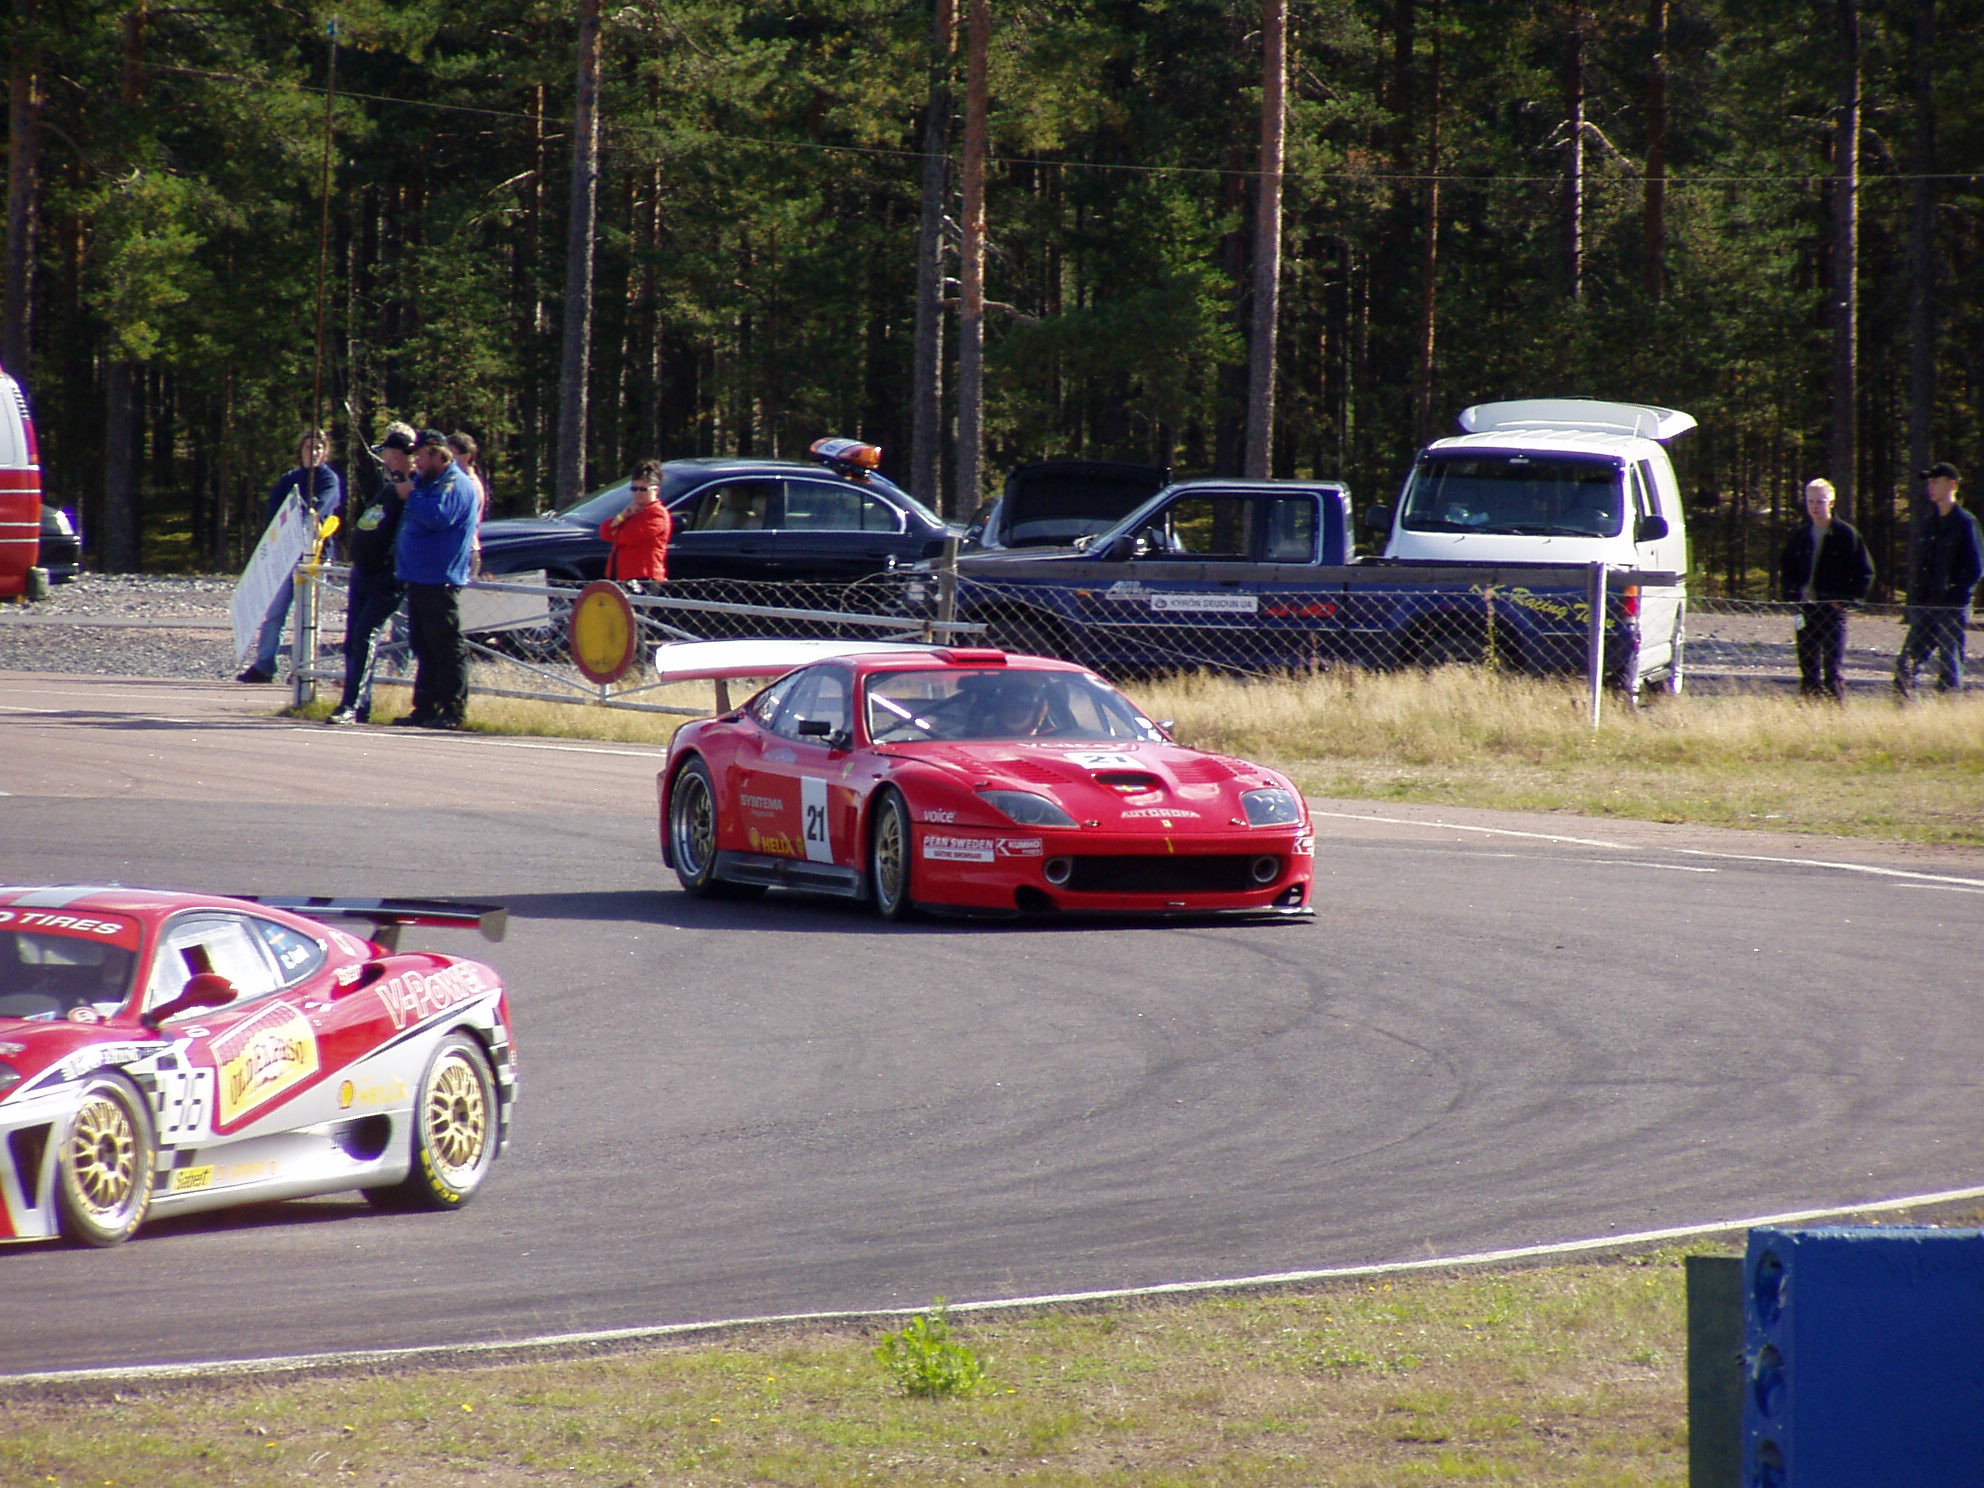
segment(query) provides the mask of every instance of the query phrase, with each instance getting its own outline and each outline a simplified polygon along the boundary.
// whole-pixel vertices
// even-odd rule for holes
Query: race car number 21
[[[827,780],[814,777],[802,777],[800,781],[803,831],[806,858],[809,862],[833,862],[830,838]]]

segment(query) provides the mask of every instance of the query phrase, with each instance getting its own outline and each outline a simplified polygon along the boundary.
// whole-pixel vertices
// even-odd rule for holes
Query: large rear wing
[[[417,899],[373,899],[242,895],[243,899],[318,919],[357,919],[373,927],[370,939],[389,950],[398,950],[399,932],[407,926],[477,930],[487,941],[501,942],[507,930],[507,910],[502,906],[473,904],[456,901]]]

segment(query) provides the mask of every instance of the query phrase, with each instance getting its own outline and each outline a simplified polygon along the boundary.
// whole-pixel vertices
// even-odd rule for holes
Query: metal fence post
[[[292,700],[294,707],[301,708],[316,700],[315,658],[317,653],[319,564],[307,560],[299,563],[293,577],[294,587],[291,664]]]
[[[1604,645],[1607,599],[1607,566],[1603,561],[1590,564],[1587,588],[1589,617],[1587,640],[1587,678],[1589,698],[1590,723],[1594,732],[1599,728],[1604,666]]]

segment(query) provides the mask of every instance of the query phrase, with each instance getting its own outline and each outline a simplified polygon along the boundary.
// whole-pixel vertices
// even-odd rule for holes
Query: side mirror
[[[1101,561],[1112,562],[1127,561],[1138,554],[1138,539],[1135,533],[1123,533],[1114,538],[1096,555]]]
[[[226,1005],[237,998],[237,990],[227,978],[216,972],[195,973],[177,997],[145,1014],[142,1019],[144,1026],[155,1029],[162,1023],[194,1008],[211,1008]]]
[[[1635,542],[1642,543],[1655,541],[1666,538],[1669,534],[1669,524],[1662,515],[1647,515],[1639,518],[1636,523],[1634,537]]]
[[[801,737],[826,739],[834,730],[830,721],[823,719],[813,719],[809,718],[800,720],[797,725],[797,734]]]
[[[1389,534],[1393,524],[1394,510],[1388,505],[1375,505],[1366,509],[1362,521],[1363,526],[1369,531]]]

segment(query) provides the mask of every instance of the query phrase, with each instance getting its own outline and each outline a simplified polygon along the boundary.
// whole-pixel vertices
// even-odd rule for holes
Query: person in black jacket
[[[369,501],[347,534],[350,566],[345,639],[345,676],[339,704],[324,720],[330,726],[369,722],[373,678],[381,629],[400,607],[404,593],[395,572],[394,546],[405,497],[387,476],[411,472],[411,456],[416,435],[410,424],[390,423],[381,444],[368,450],[376,463],[367,480]]]
[[[1834,517],[1835,487],[1822,477],[1807,483],[1803,496],[1809,520],[1793,532],[1780,557],[1778,575],[1779,599],[1800,606],[1794,619],[1801,695],[1843,701],[1844,689],[1841,672],[1845,652],[1848,609],[1866,599],[1876,574],[1864,541],[1851,525]]]
[[[1973,592],[1984,575],[1984,538],[1976,518],[1956,501],[1960,472],[1949,462],[1939,462],[1920,473],[1935,511],[1922,523],[1908,594],[1909,629],[1897,660],[1893,688],[1903,700],[1913,694],[1919,667],[1932,651],[1939,655],[1938,691],[1959,693],[1964,685],[1965,640]]]

